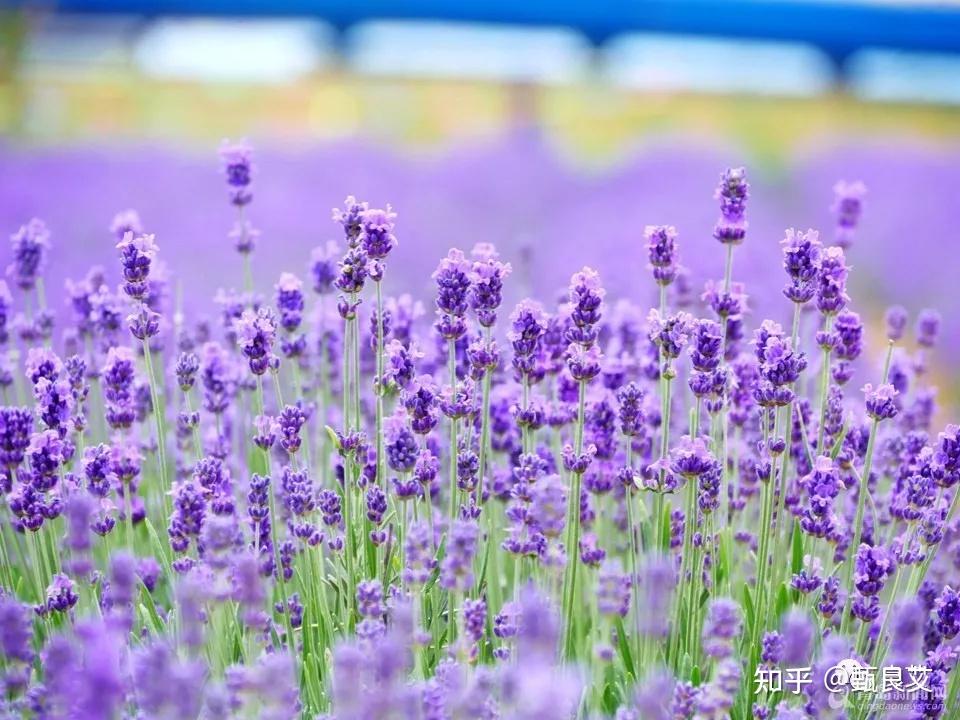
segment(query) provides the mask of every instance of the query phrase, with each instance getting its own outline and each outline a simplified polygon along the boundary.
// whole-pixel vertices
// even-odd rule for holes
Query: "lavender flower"
[[[599,375],[601,368],[601,356],[599,348],[595,346],[585,347],[579,344],[572,344],[567,353],[567,367],[572,378],[579,382],[587,382]]]
[[[863,347],[862,339],[863,333],[863,326],[858,314],[848,310],[842,310],[835,318],[833,329],[835,331],[837,340],[834,352],[840,362],[832,368],[832,375],[835,382],[839,385],[845,384],[852,376],[853,371],[851,365],[861,354]]]
[[[436,304],[438,319],[436,323],[437,332],[444,338],[450,341],[455,341],[464,335],[466,331],[465,317],[468,305],[468,297],[470,286],[471,265],[460,250],[451,249],[432,276],[437,286],[437,295]]]
[[[24,407],[0,407],[0,463],[9,473],[20,465],[24,458],[25,453],[30,443],[30,438],[33,426],[33,417],[31,411]]]
[[[410,418],[412,430],[416,433],[426,435],[439,423],[438,400],[438,393],[436,387],[428,376],[422,376],[412,382],[409,389],[404,391],[402,395],[402,402]]]
[[[332,292],[337,275],[337,259],[339,255],[338,246],[332,241],[328,241],[325,245],[319,246],[312,251],[310,269],[313,280],[313,289],[319,296],[324,296]]]
[[[300,431],[308,419],[302,408],[287,404],[277,418],[277,426],[279,430],[281,447],[292,455],[300,449],[301,443]]]
[[[131,298],[138,301],[142,301],[146,298],[148,290],[148,282],[151,266],[158,250],[153,235],[148,234],[136,235],[128,232],[116,247],[120,252],[121,265],[124,281],[123,290]]]
[[[375,579],[358,583],[357,588],[357,606],[359,614],[363,617],[368,618],[379,618],[383,616],[385,612],[383,601],[383,590],[379,580]]]
[[[936,626],[939,633],[945,640],[950,640],[960,634],[960,595],[948,585],[943,590],[934,603],[934,610],[936,614]]]
[[[5,345],[9,339],[9,322],[11,319],[13,304],[13,299],[11,295],[6,281],[0,279],[0,345]]]
[[[405,473],[411,472],[415,467],[419,453],[419,447],[414,433],[401,418],[396,416],[387,420],[385,431],[386,437],[385,451],[388,467],[396,472]]]
[[[725,598],[718,598],[710,601],[708,606],[703,629],[703,637],[704,651],[711,657],[720,659],[729,657],[732,652],[732,641],[740,633],[741,619],[739,606],[732,600]]]
[[[28,663],[33,660],[33,650],[31,646],[32,624],[29,607],[19,602],[16,597],[3,593],[0,597],[0,651],[7,660]]]
[[[882,589],[886,580],[896,569],[896,562],[890,552],[881,546],[872,547],[862,543],[856,553],[854,571],[854,584],[858,592],[865,596],[877,595]]]
[[[662,638],[668,634],[673,591],[676,585],[676,571],[672,562],[667,558],[655,555],[643,559],[638,572],[639,595],[636,599],[636,607],[643,609],[639,619],[640,632],[645,635]]]
[[[49,239],[50,235],[44,221],[34,218],[20,228],[11,238],[13,261],[8,267],[7,274],[11,277],[18,287],[25,291],[33,290],[39,275],[43,270],[50,247]]]
[[[472,254],[474,260],[470,276],[471,287],[469,296],[470,306],[474,311],[481,326],[492,327],[496,321],[496,314],[502,302],[503,281],[511,274],[511,264],[499,262],[497,252],[492,245],[481,243],[474,247]]]
[[[781,629],[783,650],[782,651],[782,662],[787,668],[798,667],[807,667],[810,661],[810,657],[813,647],[815,629],[807,614],[796,607],[787,613],[782,620]]]
[[[386,209],[364,209],[360,215],[360,226],[359,241],[367,256],[370,260],[380,261],[384,260],[397,244],[396,238],[393,234],[394,222],[396,215],[388,204]]]
[[[479,530],[475,522],[463,520],[456,520],[452,524],[445,557],[442,561],[440,568],[440,585],[445,589],[463,592],[469,589],[473,582],[473,558],[476,553]]]
[[[195,717],[201,712],[203,701],[203,683],[207,672],[202,661],[180,659],[170,645],[160,639],[137,649],[132,658],[133,685],[139,707],[152,717]]]
[[[908,321],[908,314],[905,308],[899,305],[895,305],[888,308],[884,317],[886,328],[886,335],[889,340],[894,341],[898,341],[903,337]]]
[[[597,338],[596,325],[600,322],[603,306],[603,300],[605,293],[598,273],[591,268],[586,267],[572,276],[569,288],[569,302],[571,309],[571,320],[574,326],[567,332],[566,339],[572,344],[576,344],[585,348],[592,348]]]
[[[658,310],[652,308],[647,319],[651,341],[658,346],[663,357],[668,361],[679,357],[687,344],[694,328],[693,319],[688,313],[681,312],[670,316],[662,316]]]
[[[597,602],[601,615],[625,617],[629,611],[630,603],[630,590],[631,584],[629,576],[624,573],[617,563],[607,562],[601,568],[598,575]]]
[[[646,419],[642,405],[644,392],[634,381],[619,389],[617,396],[619,404],[619,416],[621,431],[625,436],[634,437],[641,434]]]
[[[301,281],[294,275],[290,273],[283,273],[276,286],[276,303],[280,318],[280,325],[286,332],[295,332],[300,326],[305,305]]]
[[[474,643],[478,643],[483,636],[487,610],[485,601],[481,598],[476,600],[467,598],[464,602],[463,613],[465,631],[467,635]]]
[[[68,497],[65,503],[65,510],[64,514],[67,525],[67,535],[64,542],[71,552],[71,559],[69,565],[70,572],[76,576],[86,577],[93,568],[90,556],[90,552],[92,545],[90,533],[90,529],[95,508],[95,503],[91,495],[81,492],[75,492]]]
[[[778,665],[783,661],[784,645],[784,640],[782,635],[776,631],[772,631],[764,634],[762,639],[761,656],[762,662],[769,665]]]
[[[678,270],[675,245],[677,234],[675,227],[665,226],[647,226],[645,230],[649,262],[649,266],[652,271],[654,279],[658,284],[665,287],[671,284],[675,278]]]
[[[866,193],[866,187],[862,182],[858,181],[851,182],[839,181],[834,187],[835,200],[832,209],[836,216],[836,244],[843,248],[848,248],[852,244],[852,240],[862,212],[863,198]]]
[[[518,304],[510,317],[511,323],[511,329],[507,334],[508,339],[511,343],[514,353],[513,366],[518,378],[531,377],[537,370],[537,353],[545,328],[547,318],[540,304],[529,300],[525,300]]]
[[[109,229],[118,241],[122,240],[127,232],[132,232],[134,235],[143,233],[143,226],[137,210],[131,209],[118,212],[114,217]]]
[[[225,140],[220,150],[220,155],[223,165],[223,170],[227,180],[230,202],[234,205],[241,208],[252,201],[252,193],[250,187],[252,183],[253,168],[252,163],[252,149],[246,142],[230,143]]]
[[[715,192],[715,197],[720,200],[721,217],[714,228],[714,238],[724,244],[740,244],[746,235],[747,223],[744,217],[749,188],[746,178],[745,167],[728,168],[721,177],[721,181]]]
[[[327,489],[322,489],[319,494],[318,506],[321,510],[323,521],[326,525],[335,527],[339,526],[342,521],[342,512],[340,496],[334,491]]]
[[[128,347],[112,347],[108,352],[102,375],[104,390],[104,397],[106,404],[106,418],[110,426],[118,429],[130,427],[135,420],[134,393],[135,365],[133,353]]]
[[[276,336],[276,327],[273,315],[263,308],[257,311],[245,310],[237,323],[237,329],[238,343],[241,351],[248,361],[251,372],[256,375],[262,375],[269,369],[276,364],[276,357],[271,353]]]
[[[800,523],[803,530],[814,537],[821,538],[831,536],[835,529],[836,520],[833,514],[833,504],[842,487],[838,471],[830,457],[819,455],[814,464],[814,469],[809,475],[802,479],[801,483],[807,494],[807,502],[803,508]]]
[[[784,295],[793,302],[801,304],[808,302],[816,293],[816,285],[820,271],[822,252],[819,235],[816,230],[809,230],[805,233],[792,229],[787,230],[786,238],[780,243],[783,247],[783,269],[786,270],[789,281],[782,291]]]
[[[428,526],[423,522],[411,524],[405,539],[404,552],[405,563],[403,573],[404,582],[415,587],[421,586],[427,582],[436,566],[436,562],[433,555],[433,542]]]
[[[352,246],[340,261],[338,274],[333,285],[342,292],[351,295],[355,295],[361,292],[369,275],[368,258],[363,250]],[[342,306],[340,312],[344,318],[351,317],[356,311],[355,306],[346,306],[346,312]]]
[[[197,373],[200,367],[200,362],[198,356],[191,352],[180,353],[176,364],[175,371],[180,389],[185,393],[190,391],[194,385]]]
[[[924,309],[918,314],[916,328],[916,336],[918,345],[927,348],[932,348],[935,344],[940,330],[941,318],[939,314],[934,310],[928,309]]]
[[[700,438],[691,439],[687,434],[680,439],[679,444],[670,451],[670,465],[673,472],[687,478],[695,478],[706,472],[715,465],[716,460],[710,452],[704,439]]]
[[[35,608],[38,615],[57,612],[62,613],[72,609],[77,603],[79,598],[72,580],[63,574],[55,574],[46,591],[46,599],[44,604]]]
[[[389,392],[408,389],[415,376],[415,362],[424,355],[414,347],[406,347],[398,340],[394,338],[387,343],[384,349],[385,356],[383,382],[384,388]]]
[[[533,489],[532,502],[530,508],[530,519],[543,535],[554,538],[559,537],[563,532],[566,523],[567,491],[558,475],[550,475],[537,481]]]
[[[896,416],[899,411],[895,399],[898,394],[895,388],[889,383],[879,385],[875,390],[872,384],[868,383],[861,389],[864,393],[867,414],[878,421],[890,419]]]
[[[849,299],[846,293],[846,285],[848,272],[843,251],[840,247],[829,247],[822,253],[820,271],[817,284],[817,306],[819,311],[826,316],[834,315],[844,308]]]
[[[368,208],[368,204],[364,202],[358,202],[355,197],[351,195],[346,198],[343,209],[333,208],[332,215],[333,220],[342,226],[347,242],[350,247],[356,247],[362,230],[362,218],[363,214]]]

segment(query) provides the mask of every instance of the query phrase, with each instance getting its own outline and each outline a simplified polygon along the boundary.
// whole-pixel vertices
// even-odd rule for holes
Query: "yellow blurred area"
[[[516,122],[541,126],[568,151],[591,163],[608,161],[641,134],[695,134],[723,138],[748,148],[774,164],[789,149],[827,134],[869,136],[914,135],[936,140],[954,138],[960,130],[960,109],[943,106],[865,103],[841,93],[811,99],[729,95],[640,93],[597,84],[542,86],[475,81],[364,77],[344,72],[327,73],[284,85],[213,84],[149,79],[132,70],[100,73],[73,73],[69,68],[51,67],[0,75],[0,130],[23,141],[41,144],[96,140],[154,139],[209,143],[225,136],[249,135],[294,140],[358,136],[419,145],[491,134]]]

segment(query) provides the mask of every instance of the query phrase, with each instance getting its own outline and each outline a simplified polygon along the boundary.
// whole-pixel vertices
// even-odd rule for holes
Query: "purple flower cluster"
[[[237,207],[242,207],[250,203],[253,199],[251,187],[253,176],[252,149],[246,142],[232,143],[225,142],[220,149],[220,155],[229,191],[230,202]]]
[[[676,277],[678,272],[678,262],[676,248],[677,230],[671,226],[648,226],[645,230],[649,263],[655,281],[662,286],[670,285]]]
[[[850,247],[862,214],[864,197],[866,193],[866,186],[860,181],[849,182],[841,181],[834,186],[835,201],[832,208],[836,218],[836,227],[835,240],[837,245],[843,248]]]
[[[787,282],[779,302],[748,309],[744,283],[735,281],[733,259],[746,237],[749,188],[743,167],[724,171],[716,195],[721,210],[712,235],[727,255],[723,278],[695,293],[692,274],[679,265],[679,235],[672,225],[649,226],[636,256],[653,271],[630,297],[610,298],[598,272],[585,266],[548,300],[521,296],[507,319],[503,306],[530,275],[527,260],[501,258],[492,243],[448,250],[433,276],[434,322],[422,319],[424,304],[384,280],[386,267],[411,262],[410,248],[397,242],[395,213],[350,197],[333,214],[344,240],[321,244],[305,262],[260,287],[253,274],[252,152],[243,142],[220,152],[236,225],[231,234],[244,260],[243,292],[220,290],[216,318],[170,302],[172,284],[135,212],[119,213],[111,230],[120,263],[78,274],[66,288],[64,317],[39,309],[51,232],[34,220],[13,235],[10,284],[0,288],[0,715],[13,717],[512,718],[812,719],[835,716],[822,678],[843,659],[928,671],[929,690],[907,700],[901,717],[947,718],[957,683],[960,425],[934,426],[943,415],[926,370],[940,334],[940,316],[923,310],[909,339],[907,311],[893,308],[885,319],[889,353],[880,363],[868,334],[881,321],[850,298],[846,255],[862,211],[862,185],[838,184],[836,246],[824,247],[816,230],[787,230],[782,245]],[[783,667],[810,667],[813,680],[803,693],[753,692],[753,680]],[[635,301],[647,293],[657,301],[650,312]]]
[[[47,255],[50,249],[50,233],[45,224],[42,220],[34,218],[20,228],[11,238],[13,261],[7,268],[7,273],[21,290],[28,291],[33,289],[39,276],[45,265]]]
[[[724,244],[739,244],[743,242],[747,229],[747,223],[745,219],[745,212],[746,202],[749,196],[749,186],[746,180],[745,167],[727,169],[723,174],[715,195],[720,201],[721,217],[714,229],[714,238]]]

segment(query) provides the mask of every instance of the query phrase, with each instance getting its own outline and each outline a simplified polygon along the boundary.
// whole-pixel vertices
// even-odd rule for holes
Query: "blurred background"
[[[50,294],[94,263],[113,263],[109,222],[116,211],[133,206],[157,238],[183,297],[201,312],[212,312],[214,290],[241,285],[240,266],[227,236],[232,220],[216,153],[222,139],[247,137],[256,149],[255,198],[248,217],[262,231],[256,266],[258,285],[266,291],[282,269],[305,274],[311,248],[336,235],[329,209],[349,194],[396,207],[400,220],[392,292],[408,291],[428,298],[429,274],[448,247],[493,241],[515,268],[511,291],[549,297],[584,263],[599,267],[612,293],[645,302],[654,294],[641,244],[644,224],[675,224],[694,292],[722,273],[723,253],[710,234],[718,212],[712,193],[725,166],[746,164],[752,188],[749,238],[737,254],[734,276],[747,282],[755,314],[784,318],[779,243],[785,227],[818,228],[828,241],[834,233],[833,186],[839,180],[862,180],[868,188],[863,219],[851,251],[853,305],[876,340],[887,304],[941,309],[947,351],[960,350],[960,297],[956,292],[960,227],[960,2],[913,0],[577,0],[413,0],[406,2],[375,0],[74,0],[7,3],[0,9],[0,231],[10,233],[33,215],[48,220],[56,249],[49,271]],[[956,363],[942,352],[939,384],[956,389]]]

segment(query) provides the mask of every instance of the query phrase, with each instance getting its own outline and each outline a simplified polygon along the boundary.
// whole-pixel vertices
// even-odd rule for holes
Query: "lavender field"
[[[651,139],[606,167],[588,170],[545,137],[526,130],[481,143],[465,143],[427,153],[356,140],[318,145],[258,148],[257,224],[265,250],[257,255],[257,288],[266,292],[284,270],[302,273],[313,248],[339,236],[326,218],[348,191],[381,206],[389,202],[402,209],[405,242],[393,272],[399,276],[394,292],[410,292],[429,304],[430,272],[452,244],[468,250],[478,242],[493,242],[515,271],[505,290],[509,304],[528,294],[551,299],[564,288],[573,269],[589,264],[601,272],[608,290],[645,305],[656,301],[656,288],[646,273],[641,234],[646,223],[676,225],[684,248],[681,264],[690,269],[697,296],[707,278],[721,278],[724,263],[711,236],[716,211],[709,201],[720,168],[748,161],[737,149],[697,138]],[[756,305],[779,298],[780,285],[771,268],[779,262],[779,242],[786,227],[817,228],[832,234],[833,185],[839,180],[862,180],[869,188],[858,248],[850,256],[857,310],[878,333],[885,306],[899,302],[913,311],[935,305],[944,317],[943,335],[949,347],[960,347],[950,248],[957,239],[960,213],[952,188],[960,184],[960,148],[917,139],[863,140],[836,138],[780,158],[775,166],[752,163],[751,245],[737,263]],[[80,277],[91,264],[112,264],[114,251],[105,230],[117,210],[135,207],[149,228],[165,241],[162,262],[170,268],[172,284],[201,312],[214,316],[216,289],[243,289],[236,264],[229,261],[231,210],[222,200],[221,180],[206,148],[166,149],[88,144],[72,148],[0,146],[0,224],[9,234],[31,217],[44,217],[57,240],[57,259],[47,267],[48,286],[60,292],[66,279]],[[789,322],[789,309],[773,306],[768,312],[780,322]],[[953,388],[948,367],[937,383],[945,393]]]
[[[647,147],[613,167],[586,172],[538,136],[519,134],[420,157],[357,142],[297,149],[225,143],[219,151],[0,148],[0,225],[10,233],[0,291],[0,491],[0,708],[8,718],[616,718],[624,720],[956,718],[960,702],[960,518],[960,446],[953,351],[960,346],[952,244],[959,223],[960,153],[941,147],[847,143],[800,153],[779,167],[742,168],[736,153],[696,142]]]

